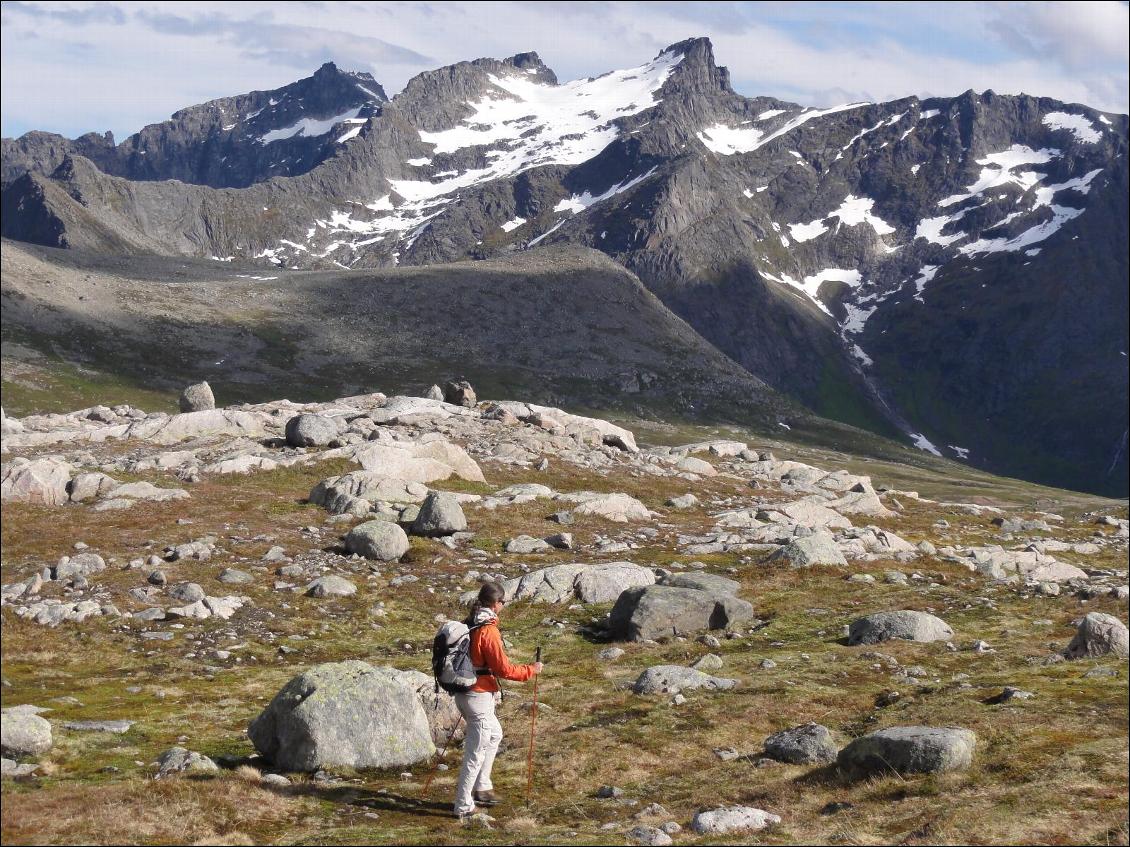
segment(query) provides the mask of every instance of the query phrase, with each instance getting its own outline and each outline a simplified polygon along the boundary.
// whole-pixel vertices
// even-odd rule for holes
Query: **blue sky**
[[[415,73],[463,60],[536,50],[562,81],[640,64],[672,42],[704,34],[714,41],[716,61],[730,68],[734,88],[746,95],[769,95],[814,106],[906,96],[953,95],[969,89],[1047,96],[1115,112],[1128,110],[1128,8],[1125,2],[862,3],[830,2],[647,3],[331,2],[2,2],[1,132],[8,137],[35,128],[71,135],[111,129],[119,140],[185,106],[250,90],[275,88],[307,75],[329,59],[345,69],[370,71],[392,96]]]

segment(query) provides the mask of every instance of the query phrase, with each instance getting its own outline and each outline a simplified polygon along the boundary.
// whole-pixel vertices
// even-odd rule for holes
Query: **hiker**
[[[493,762],[502,738],[502,728],[495,714],[495,705],[502,698],[498,678],[516,681],[527,681],[543,670],[543,663],[512,665],[504,652],[497,616],[504,605],[505,590],[498,582],[488,582],[483,584],[472,606],[466,625],[471,628],[469,656],[476,669],[477,681],[470,691],[453,695],[457,706],[466,722],[463,760],[459,773],[454,811],[457,817],[464,819],[477,812],[476,804],[486,806],[498,804],[499,799],[494,792],[491,777]]]

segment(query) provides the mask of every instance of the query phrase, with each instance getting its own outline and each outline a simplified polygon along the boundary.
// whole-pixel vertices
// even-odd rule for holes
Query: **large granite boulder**
[[[590,492],[578,492],[580,493],[558,495],[558,499],[567,500],[580,503],[573,510],[574,514],[599,516],[611,521],[621,523],[650,520],[650,511],[639,501],[624,493],[601,494]]]
[[[728,690],[737,686],[737,680],[712,676],[695,669],[678,665],[660,665],[648,668],[639,676],[633,686],[633,691],[638,694],[676,694],[686,690],[704,689],[709,690]]]
[[[443,401],[452,405],[468,408],[473,408],[477,402],[476,392],[468,381],[464,380],[446,382],[443,391]]]
[[[485,481],[482,472],[475,461],[460,447],[440,439],[422,442],[375,443],[371,442],[360,445],[350,451],[353,457],[364,469],[385,476],[412,482],[425,483],[447,479],[454,475],[470,481]]]
[[[943,620],[931,614],[918,611],[902,610],[900,611],[878,613],[866,616],[852,623],[849,628],[848,641],[849,645],[874,644],[893,639],[899,639],[920,642],[949,641],[954,635],[952,628]]]
[[[343,432],[343,421],[339,418],[313,414],[299,414],[287,421],[285,428],[285,438],[288,445],[296,447],[326,446]]]
[[[468,524],[460,503],[454,495],[446,492],[430,492],[424,500],[412,525],[412,533],[419,536],[434,537],[445,536],[467,530]]]
[[[767,507],[756,515],[759,519],[777,523],[797,525],[813,528],[848,528],[852,526],[850,520],[819,502],[807,499],[784,504],[776,504]]]
[[[615,601],[625,590],[651,585],[656,581],[652,569],[622,561],[589,565],[583,564],[566,564],[548,567],[503,582],[507,601],[527,599],[537,602],[562,603],[578,600],[583,603],[605,603]]]
[[[464,736],[464,726],[457,706],[453,697],[441,689],[436,691],[434,676],[415,670],[402,670],[397,672],[401,681],[415,691],[427,717],[431,731],[433,741],[438,747],[446,744],[449,738],[453,741],[460,741]]]
[[[211,410],[216,408],[215,399],[211,388],[207,381],[186,386],[179,399],[179,410],[183,413]]]
[[[34,707],[17,707],[5,708],[0,715],[0,747],[4,756],[16,759],[39,756],[51,749],[53,741],[51,726],[47,720],[39,716]]]
[[[642,641],[677,635],[684,635],[708,629],[724,629],[736,623],[753,617],[753,609],[750,603],[724,592],[661,585],[627,589],[619,595],[611,612],[609,623],[612,636],[619,640]]]
[[[68,486],[73,468],[70,464],[58,459],[44,458],[30,460],[20,457],[0,466],[0,500],[50,506],[61,506],[68,501]]]
[[[725,594],[736,595],[741,584],[736,581],[719,575],[701,572],[688,572],[686,573],[670,573],[662,578],[661,583],[666,586],[684,588],[688,588]]]
[[[701,835],[724,835],[732,833],[755,832],[780,823],[782,819],[777,815],[753,807],[733,806],[698,812],[691,821],[691,830]]]
[[[395,669],[374,667],[363,662],[353,660],[314,666],[290,680],[248,728],[248,734],[256,749],[278,768],[290,771],[310,771],[325,767],[376,768],[401,767],[423,761],[435,753],[432,731],[416,690]]]
[[[839,749],[831,732],[827,727],[814,723],[809,723],[773,734],[766,739],[764,746],[765,755],[769,758],[792,764],[825,764],[836,760]]]
[[[409,550],[409,542],[406,534],[402,528],[396,524],[386,520],[372,520],[355,526],[346,534],[344,542],[347,550],[369,559],[384,561],[397,561]]]
[[[878,731],[854,740],[841,750],[837,759],[840,768],[851,776],[883,775],[893,772],[903,775],[918,773],[933,773],[964,769],[971,764],[976,744],[976,734],[968,729],[951,727],[901,726]]]
[[[353,514],[365,516],[375,502],[418,503],[426,498],[428,490],[424,484],[386,476],[379,472],[361,470],[325,479],[315,485],[308,498],[311,503],[322,506],[332,514]]]
[[[846,565],[847,561],[830,533],[820,530],[809,536],[795,538],[768,557],[770,562],[784,562],[795,568],[811,567],[817,565]]]
[[[1073,659],[1102,656],[1112,654],[1125,660],[1130,654],[1130,644],[1128,644],[1128,628],[1117,617],[1097,612],[1090,612],[1080,622],[1075,636],[1066,650],[1066,658]]]
[[[120,487],[120,483],[112,477],[100,472],[79,473],[71,479],[67,488],[70,500],[74,502],[84,502],[97,499],[107,494],[114,489]]]

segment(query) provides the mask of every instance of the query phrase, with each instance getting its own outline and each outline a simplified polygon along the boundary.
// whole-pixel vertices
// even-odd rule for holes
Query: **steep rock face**
[[[561,85],[535,54],[464,62],[419,75],[344,142],[338,136],[317,167],[281,180],[259,167],[249,188],[233,192],[180,183],[123,181],[101,172],[99,144],[70,150],[48,178],[20,179],[5,190],[4,235],[40,243],[121,252],[146,250],[294,268],[361,268],[481,259],[566,241],[599,249],[627,268],[692,328],[761,380],[819,412],[994,471],[1111,494],[1127,491],[1127,118],[1041,98],[984,94],[814,109],[734,93],[704,38],[674,44],[639,67]],[[62,149],[41,139],[45,172]],[[354,78],[322,68],[327,89]]]
[[[343,72],[328,62],[310,77],[273,91],[258,91],[212,101],[178,111],[168,121],[148,126],[116,146],[112,133],[86,135],[72,141],[51,133],[31,132],[18,139],[3,139],[3,181],[6,185],[28,171],[51,174],[70,155],[91,159],[102,172],[135,180],[175,180],[220,188],[247,186],[275,176],[293,176],[310,170],[336,151],[350,132],[354,138],[371,116],[378,115],[387,96],[370,74]]]

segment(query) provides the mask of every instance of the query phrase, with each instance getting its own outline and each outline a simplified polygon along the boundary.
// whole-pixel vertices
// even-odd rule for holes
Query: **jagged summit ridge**
[[[291,144],[323,159],[306,173],[255,182],[240,192],[217,192],[204,185],[116,180],[67,149],[74,161],[49,177],[37,172],[4,191],[4,235],[52,245],[173,253],[292,269],[355,269],[488,258],[562,242],[596,248],[628,268],[703,336],[754,375],[826,415],[908,440],[922,449],[1042,481],[1094,480],[1082,467],[1101,465],[1117,491],[1125,475],[1126,244],[1127,118],[1044,98],[979,94],[816,108],[735,94],[707,39],[688,39],[629,70],[561,83],[535,53],[463,62],[420,74],[389,102],[346,103],[340,110],[281,117],[266,131],[229,130],[249,149],[284,157]],[[1086,427],[1032,407],[1030,398],[1043,395],[1049,372],[1058,404]],[[326,66],[318,74],[357,90],[357,79]],[[1029,471],[1034,439],[1052,464]],[[1064,298],[1063,282],[1083,267],[1076,297]],[[1011,334],[993,333],[991,323],[1018,321]],[[1091,326],[1093,345],[1070,329],[1073,324]],[[923,337],[946,348],[947,357],[922,346]],[[1008,309],[1026,303],[1023,320]]]

